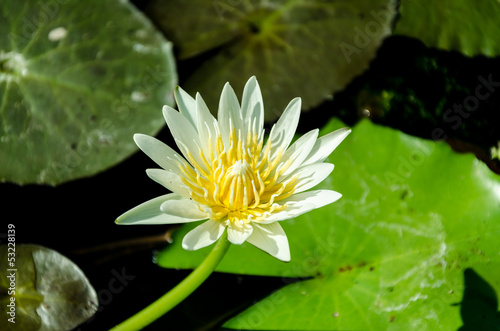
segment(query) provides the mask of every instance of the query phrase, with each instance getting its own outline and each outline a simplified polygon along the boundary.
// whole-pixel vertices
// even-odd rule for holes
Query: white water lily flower
[[[220,100],[217,120],[212,116],[200,94],[194,99],[180,88],[176,89],[175,96],[180,112],[164,105],[163,114],[182,156],[160,141],[147,135],[135,134],[134,139],[139,148],[164,169],[147,169],[147,176],[173,192],[150,200],[126,212],[115,221],[119,224],[163,224],[182,223],[207,220],[184,236],[182,244],[186,250],[196,250],[216,242],[227,228],[230,243],[239,245],[246,241],[282,261],[290,261],[288,240],[278,221],[289,219],[339,200],[342,194],[329,190],[308,190],[324,180],[334,168],[333,164],[323,162],[350,132],[347,127],[318,138],[318,130],[312,130],[290,145],[298,124],[301,107],[301,98],[296,98],[291,101],[278,121],[272,128],[267,141],[264,141],[264,116],[262,96],[256,79],[252,76],[246,84],[243,93],[241,107],[233,90],[228,83],[224,86]]]

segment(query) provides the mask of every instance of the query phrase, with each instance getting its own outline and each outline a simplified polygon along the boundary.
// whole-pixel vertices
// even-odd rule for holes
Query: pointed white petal
[[[280,180],[280,182],[284,182],[289,178],[298,177],[295,188],[295,193],[299,193],[309,189],[315,186],[324,180],[334,169],[334,165],[329,163],[314,163],[306,166],[302,166],[290,174],[288,178]]]
[[[195,220],[166,214],[162,213],[160,208],[162,204],[171,199],[178,199],[179,195],[171,193],[173,194],[167,194],[147,201],[131,209],[118,217],[115,222],[118,224],[128,225],[135,224],[171,224],[191,222]]]
[[[147,169],[146,172],[148,176],[153,180],[166,188],[171,191],[185,198],[189,199],[191,196],[190,191],[186,185],[182,181],[181,177],[175,173],[168,171],[160,169]]]
[[[197,122],[200,143],[206,158],[210,161],[215,155],[215,148],[214,144],[216,138],[219,133],[219,129],[218,122],[210,112],[206,104],[203,99],[199,93],[197,93],[196,98],[196,107],[198,115],[198,124]],[[210,150],[212,150],[212,155],[210,155]]]
[[[243,128],[243,121],[240,106],[237,97],[229,83],[226,83],[223,89],[220,99],[218,113],[218,120],[221,133],[225,146],[229,149],[229,139],[232,129],[235,129],[237,134],[239,129]]]
[[[317,162],[323,162],[333,151],[347,136],[351,132],[351,128],[342,128],[321,137],[317,140],[309,155],[307,157],[303,164],[311,164]]]
[[[301,105],[301,98],[294,98],[288,105],[280,118],[274,126],[272,127],[269,138],[271,143],[270,159],[274,159],[277,155],[280,150],[284,152],[289,145],[295,133],[298,123],[300,115]]]
[[[196,128],[197,120],[197,114],[196,110],[195,101],[188,93],[184,91],[181,87],[177,86],[175,89],[174,94],[175,99],[180,112],[185,118],[187,118],[194,128]]]
[[[283,174],[282,176],[287,176],[299,167],[303,162],[309,154],[315,143],[318,135],[319,130],[315,129],[307,133],[294,142],[286,151],[282,158],[284,162],[290,162],[290,165]]]
[[[184,249],[189,250],[196,250],[210,245],[219,239],[222,234],[223,234],[225,227],[221,222],[212,220],[208,220],[195,228],[185,235],[183,239],[182,245]]]
[[[164,213],[175,216],[189,219],[198,220],[208,219],[209,215],[201,210],[198,204],[192,200],[184,198],[179,196],[178,199],[171,199],[164,202],[160,207],[161,211]]]
[[[163,114],[170,130],[175,140],[177,145],[187,160],[191,163],[194,162],[189,159],[188,153],[190,153],[195,162],[201,167],[205,168],[199,156],[200,148],[200,143],[198,133],[188,119],[180,114],[179,112],[168,106],[163,106]]]
[[[251,235],[253,231],[253,227],[250,225],[234,226],[230,224],[228,227],[228,240],[232,243],[238,245],[240,245]]]
[[[179,163],[185,166],[189,166],[183,157],[178,154],[171,148],[162,142],[155,138],[147,135],[139,134],[134,134],[134,140],[139,148],[155,162],[164,169],[171,171],[179,175],[183,174],[182,173],[179,168]]]
[[[337,192],[329,190],[314,190],[293,195],[287,199],[279,202],[282,203],[286,203],[287,207],[285,210],[270,215],[263,223],[270,223],[290,219],[337,201],[342,195]]]
[[[262,96],[260,88],[255,76],[252,76],[247,82],[244,88],[241,107],[242,115],[244,121],[244,125],[246,129],[253,129],[254,121],[255,123],[255,133],[258,137],[263,129],[264,119],[264,108]],[[247,131],[245,135],[249,133],[249,130]]]
[[[269,224],[261,224],[253,223],[253,233],[247,238],[247,242],[268,253],[279,260],[287,262],[290,261],[290,253],[288,240],[280,224],[276,222]]]

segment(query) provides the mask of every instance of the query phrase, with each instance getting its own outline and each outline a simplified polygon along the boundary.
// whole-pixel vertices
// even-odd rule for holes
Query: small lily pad
[[[0,277],[0,299],[2,306],[3,317],[0,321],[0,330],[23,330],[27,331],[38,330],[71,330],[89,318],[97,311],[98,301],[97,294],[79,267],[67,258],[55,251],[41,246],[20,244],[15,246],[15,260],[8,260],[12,252],[7,245],[0,246]]]
[[[155,134],[164,124],[158,114],[164,104],[173,105],[172,94],[177,78],[171,45],[138,10],[126,1],[83,1],[72,0],[45,3],[35,0],[4,0],[0,6],[0,180],[22,184],[31,183],[56,185],[74,179],[93,175],[118,163],[137,150],[130,138],[136,132]]]
[[[187,79],[182,86],[190,93],[200,92],[212,111],[216,111],[221,90],[225,82],[229,81],[235,90],[241,90],[250,76],[257,75],[265,101],[265,119],[270,120],[277,118],[291,99],[302,96],[304,110],[313,107],[343,88],[355,77],[366,69],[384,38],[390,34],[392,21],[395,15],[395,0],[351,0],[331,1],[305,0],[255,1],[212,1],[202,0],[190,1],[152,0],[146,11],[176,46],[181,60],[200,54],[204,61]]]

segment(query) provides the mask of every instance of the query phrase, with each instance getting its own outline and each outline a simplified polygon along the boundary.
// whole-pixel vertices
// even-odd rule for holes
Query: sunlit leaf
[[[1,245],[0,250],[0,295],[2,318],[0,322],[0,330],[13,330],[29,331],[38,330],[71,330],[92,316],[97,310],[98,303],[97,294],[79,267],[70,260],[53,250],[38,245],[15,245],[15,260],[8,260],[9,252],[14,252],[6,245]]]
[[[288,330],[380,330],[391,329],[412,330],[457,329],[463,324],[464,270],[471,267],[489,284],[496,294],[500,293],[500,240],[500,178],[472,156],[455,154],[446,144],[412,137],[395,130],[375,125],[366,120],[361,122],[331,156],[330,161],[335,164],[335,171],[320,187],[333,189],[342,193],[343,197],[335,203],[291,220],[281,222],[289,239],[292,258],[291,263],[282,263],[250,245],[232,246],[217,270],[224,272],[285,277],[311,277],[303,282],[286,286],[227,323],[225,327],[237,329]],[[158,255],[159,265],[174,268],[193,268],[199,264],[210,248],[194,252],[183,251],[180,244],[182,236],[197,223],[182,227],[171,246]],[[322,135],[344,125],[334,120],[323,129]],[[466,302],[467,316],[481,313],[472,306]]]
[[[130,137],[136,132],[155,133],[165,124],[159,113],[163,104],[173,104],[172,93],[177,78],[170,44],[159,34],[148,20],[126,1],[78,1],[74,0],[45,2],[34,0],[19,1],[5,0],[0,3],[0,180],[23,184],[29,183],[57,184],[70,180],[95,174],[119,162],[137,149]]]
[[[302,97],[304,109],[309,109],[343,88],[357,75],[364,71],[384,38],[388,35],[395,12],[395,0],[352,0],[330,1],[307,0],[251,1],[216,1],[206,0],[186,1],[154,0],[147,9],[148,13],[177,47],[181,58],[202,54],[203,62],[188,78],[183,86],[191,93],[200,92],[211,109],[216,111],[221,89],[228,80],[236,91],[241,91],[250,76],[257,75],[263,93],[267,120],[274,119],[282,112],[289,100],[298,96]]]
[[[500,43],[498,39],[500,32],[500,26],[497,21],[500,16],[500,2],[496,0],[485,0],[477,2],[472,2],[465,0],[446,0],[440,1],[438,6],[433,0],[402,0],[400,6],[401,17],[397,22],[394,33],[421,39],[428,47],[435,47],[447,50],[453,50],[461,52],[468,56],[483,55],[494,57],[500,55]]]

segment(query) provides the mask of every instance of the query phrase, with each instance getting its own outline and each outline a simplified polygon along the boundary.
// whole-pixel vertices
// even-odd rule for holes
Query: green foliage
[[[500,15],[500,2],[496,0],[487,0],[472,2],[465,0],[443,0],[437,3],[431,0],[401,0],[400,11],[401,16],[396,25],[394,33],[421,39],[428,47],[435,47],[447,50],[455,50],[469,56],[482,55],[494,57],[500,55],[500,44],[498,40],[500,29],[498,22]]]
[[[5,331],[60,330],[71,330],[92,316],[97,310],[98,303],[97,294],[79,267],[70,260],[53,250],[38,245],[16,245],[13,265],[8,265],[8,257],[11,257],[12,246],[2,245],[0,249],[0,297],[2,317],[0,321],[0,329]]]
[[[320,1],[316,0],[242,1],[188,1],[154,0],[146,11],[177,47],[181,59],[200,54],[204,61],[192,71],[183,86],[190,93],[200,92],[212,111],[216,111],[221,90],[225,82],[229,81],[236,91],[241,91],[249,76],[256,75],[262,88],[265,105],[266,119],[271,120],[280,115],[289,101],[298,96],[302,97],[304,110],[314,107],[337,91],[341,90],[356,76],[365,70],[382,41],[391,31],[390,27],[395,13],[395,1],[389,0],[366,1],[362,0]]]
[[[131,137],[136,132],[155,134],[163,125],[161,106],[173,103],[172,93],[177,77],[170,44],[157,32],[149,21],[131,5],[123,1],[61,1],[43,2],[35,0],[24,1],[8,0],[0,4],[0,39],[0,180],[19,183],[57,184],[77,178],[93,175],[119,162],[136,150]]]
[[[341,192],[343,196],[338,202],[294,219],[281,223],[290,241],[292,260],[289,264],[279,262],[247,244],[231,247],[218,270],[224,272],[285,277],[306,277],[302,282],[286,286],[250,308],[227,323],[225,327],[237,329],[288,330],[317,330],[348,329],[381,330],[394,328],[430,330],[440,328],[457,329],[464,323],[460,303],[464,297],[464,269],[473,268],[491,287],[495,293],[500,293],[500,281],[497,276],[500,272],[500,243],[497,239],[500,233],[500,179],[471,155],[457,155],[445,144],[415,138],[362,120],[330,158],[337,168],[321,186]],[[193,268],[207,254],[206,249],[195,252],[183,251],[180,245],[181,238],[193,225],[182,227],[173,244],[158,256],[160,266],[175,268]],[[322,135],[343,125],[334,119],[323,130]],[[490,314],[483,322],[487,325],[498,325],[498,316]],[[473,305],[467,304],[467,314],[481,314]]]

